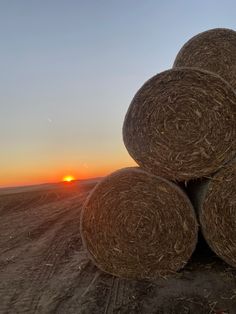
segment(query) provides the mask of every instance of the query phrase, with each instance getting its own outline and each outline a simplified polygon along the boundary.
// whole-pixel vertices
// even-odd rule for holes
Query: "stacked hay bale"
[[[235,212],[236,192],[235,188],[236,176],[235,162],[229,162],[208,180],[198,181],[190,185],[191,193],[198,212],[201,229],[204,236],[209,245],[216,254],[232,266],[236,266],[236,219]],[[185,67],[198,68],[206,70],[219,75],[231,85],[235,93],[236,89],[236,32],[229,29],[223,29],[217,28],[199,34],[190,39],[181,49],[177,55],[172,68]],[[226,124],[225,128],[230,131],[231,126]]]
[[[88,251],[91,258],[101,269],[112,274],[128,278],[145,279],[155,278],[159,276],[164,276],[175,272],[184,266],[190,257],[196,245],[197,239],[197,225],[194,210],[187,196],[177,185],[166,180],[148,173],[138,168],[126,168],[113,173],[99,183],[84,205],[81,222],[81,229],[83,242]]]
[[[207,179],[197,182],[191,182],[188,188],[198,215],[202,232],[207,242],[214,252],[226,262],[236,268],[236,183],[236,161],[235,159],[213,175],[211,179]]]
[[[235,30],[220,28],[210,30],[206,31],[199,34],[190,39],[181,49],[177,55],[173,66],[174,68],[179,67],[193,67],[197,68],[204,69],[217,74],[227,81],[235,90],[236,88],[236,34]]]
[[[217,75],[203,70],[187,68],[177,68],[160,73],[149,80],[143,85],[134,97],[125,118],[123,129],[123,136],[125,145],[129,153],[140,166],[152,173],[177,181],[186,181],[211,174],[234,156],[236,147],[236,96],[231,86]]]
[[[217,255],[229,264],[236,267],[236,183],[236,162],[234,161],[218,172],[213,177],[209,182],[205,189],[205,192],[201,199],[201,203],[199,207],[199,218],[201,225],[202,231],[209,245]]]
[[[217,29],[204,33],[182,48],[175,61],[174,68],[155,75],[142,86],[132,100],[123,124],[123,139],[127,150],[140,167],[123,169],[108,176],[99,183],[85,203],[81,218],[81,231],[83,242],[92,260],[103,270],[109,273],[128,278],[148,279],[170,274],[183,267],[193,252],[197,239],[197,221],[188,197],[176,183],[209,176],[225,166],[236,155],[236,93],[232,87],[236,82],[236,36],[234,31]],[[213,200],[219,203],[218,210],[224,203],[211,196],[219,192],[218,180],[207,185],[209,189],[203,195],[199,191],[205,190],[202,185],[195,194],[199,196],[199,216],[205,236],[218,228],[227,228],[228,218],[224,221],[223,225],[219,225],[219,212],[209,211]],[[220,249],[215,250],[220,256],[234,264],[236,251],[232,244],[227,252],[220,255]],[[208,241],[213,248],[219,248],[218,237],[210,236]],[[231,228],[233,242],[235,238],[235,221]],[[234,205],[230,203],[229,210],[220,213],[231,212]],[[218,223],[211,226],[213,215]],[[224,233],[224,241],[228,241],[228,233]],[[225,59],[218,58],[221,54]],[[225,190],[221,189],[224,196]]]

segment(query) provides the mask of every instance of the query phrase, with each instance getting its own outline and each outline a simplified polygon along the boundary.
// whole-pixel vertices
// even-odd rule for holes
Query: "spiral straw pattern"
[[[117,171],[103,179],[96,187],[87,200],[84,206],[81,219],[81,232],[84,245],[95,264],[104,271],[124,278],[149,279],[167,275],[175,272],[184,266],[190,257],[196,245],[198,228],[193,208],[187,196],[177,185],[159,177],[150,174],[138,168],[127,168]]]
[[[199,217],[202,231],[205,238],[209,245],[215,253],[231,266],[236,267],[236,184],[235,186],[236,178],[236,161],[233,161],[217,173],[212,178],[202,191],[201,201],[199,209]]]
[[[207,70],[215,73],[219,75],[224,79],[229,82],[234,89],[236,89],[236,33],[234,30],[221,28],[216,28],[201,33],[195,36],[185,43],[177,55],[174,63],[173,67],[194,67]]]
[[[159,73],[146,82],[135,95],[130,105],[123,124],[123,139],[128,152],[141,167],[151,173],[171,180],[184,181],[209,175],[217,170],[234,156],[236,149],[236,95],[231,86],[217,75],[203,70],[188,68],[176,68]]]

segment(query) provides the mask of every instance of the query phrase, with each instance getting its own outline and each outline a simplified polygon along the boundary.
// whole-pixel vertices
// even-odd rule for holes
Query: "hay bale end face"
[[[81,233],[84,245],[95,264],[104,271],[125,278],[148,279],[171,274],[184,266],[190,257],[196,245],[198,229],[194,211],[188,198],[178,186],[164,179],[152,175],[138,168],[126,168],[117,171],[107,177],[100,182],[87,200],[82,212],[81,221]]]
[[[199,34],[190,39],[181,49],[178,54],[175,60],[173,67],[194,67],[204,69],[215,73],[219,75],[224,79],[230,83],[235,90],[236,88],[236,31],[229,29],[218,28],[206,31]]]
[[[209,245],[215,253],[231,266],[236,267],[236,183],[236,161],[229,164],[217,173],[213,177],[205,187],[204,196],[202,199],[202,203],[199,209],[199,217],[202,231],[205,238]]]
[[[126,115],[123,127],[123,139],[128,152],[141,167],[154,174],[171,180],[184,181],[209,175],[214,172],[226,162],[235,154],[236,146],[236,94],[228,83],[215,74],[203,70],[187,68],[179,68],[165,71],[153,77],[144,84],[134,97]]]

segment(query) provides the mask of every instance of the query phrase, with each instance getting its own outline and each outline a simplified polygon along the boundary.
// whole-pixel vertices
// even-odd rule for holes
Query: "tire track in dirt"
[[[5,249],[1,250],[2,255],[1,256],[5,253],[13,250],[18,248],[20,244],[22,246],[23,242],[30,245],[30,242],[32,242],[32,240],[36,240],[43,236],[44,232],[48,232],[46,231],[51,228],[64,217],[64,213],[59,213],[58,216],[51,220],[46,222],[42,221],[39,225],[35,225],[34,221],[32,226],[30,226],[29,222],[27,227],[15,236],[10,238],[6,239],[2,245],[0,246],[5,247]]]
[[[20,244],[25,241],[27,242],[39,236],[48,229],[55,223],[65,215],[64,208],[61,208],[60,204],[58,201],[50,203],[50,212],[47,205],[41,205],[35,204],[32,211],[32,203],[28,204],[28,212],[26,209],[24,219],[22,222],[22,214],[17,213],[13,216],[8,219],[2,219],[2,223],[5,227],[5,235],[3,230],[1,231],[0,244],[0,249],[2,253],[3,253],[12,249]],[[48,197],[46,193],[44,193],[44,197]],[[6,248],[1,250],[1,247]],[[17,225],[17,228],[14,226]],[[72,201],[74,197],[73,195]],[[80,201],[80,199],[77,200]]]
[[[74,313],[85,313],[84,308],[88,309],[87,313],[94,313],[98,314],[99,312],[95,309],[99,309],[96,304],[96,300],[93,296],[95,289],[96,291],[97,284],[96,284],[101,274],[100,270],[98,270],[96,266],[93,265],[91,261],[88,260],[86,265],[81,272],[79,272],[78,276],[74,278],[73,283],[66,298],[57,299],[57,302],[54,303],[53,310],[52,309],[47,313],[55,313],[60,314],[69,313],[73,314]],[[63,296],[63,290],[58,294]],[[101,297],[101,293],[99,293],[99,297]]]
[[[58,204],[57,208],[60,207],[59,216],[54,219],[47,228],[43,228],[42,232],[36,240],[31,242],[31,247],[28,253],[28,259],[26,258],[28,264],[28,267],[21,266],[23,273],[28,274],[27,278],[30,283],[25,291],[19,296],[19,290],[20,282],[16,289],[12,289],[7,293],[8,297],[0,306],[0,313],[5,313],[7,308],[14,302],[14,306],[16,313],[21,312],[26,314],[29,310],[31,314],[37,311],[40,298],[40,293],[50,279],[56,271],[61,262],[64,258],[65,252],[70,241],[69,237],[74,236],[75,232],[79,232],[78,228],[79,224],[78,217],[81,205],[80,200],[77,195],[70,200],[63,201]],[[70,228],[73,222],[74,225],[70,233]],[[44,224],[48,224],[46,220]],[[29,268],[33,265],[33,269]],[[48,209],[50,210],[50,205]]]
[[[74,217],[69,217],[71,209],[70,207],[68,211],[67,209],[64,214],[65,218],[62,220],[57,222],[58,227],[56,230],[54,226],[53,236],[50,241],[47,245],[47,249],[44,253],[41,262],[42,266],[41,269],[40,274],[37,274],[31,278],[32,282],[32,286],[35,286],[35,282],[38,288],[36,290],[33,297],[29,294],[30,300],[28,307],[31,309],[32,313],[36,313],[39,308],[39,304],[41,296],[40,291],[45,284],[53,275],[56,271],[58,267],[61,263],[68,243],[68,234],[74,235],[68,232],[71,226],[71,223],[74,219]],[[65,216],[68,214],[68,217]]]
[[[118,308],[122,305],[122,300],[124,297],[124,285],[122,279],[114,277],[113,276],[111,283],[111,285],[109,293],[107,300],[106,306],[104,312],[104,314],[107,314],[112,313]]]
[[[46,299],[47,309],[48,313],[59,313],[59,308],[64,306],[67,302],[71,303],[70,300],[75,294],[77,287],[80,282],[80,277],[84,275],[82,274],[87,268],[90,270],[92,265],[88,259],[80,261],[76,261],[76,266],[78,267],[73,267],[72,263],[68,263],[62,272],[58,277],[51,285],[48,290],[49,299],[45,298]],[[70,278],[70,283],[65,285],[64,278]]]

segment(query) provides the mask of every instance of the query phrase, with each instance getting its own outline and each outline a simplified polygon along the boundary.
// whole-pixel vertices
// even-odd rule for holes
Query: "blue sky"
[[[170,68],[178,51],[187,40],[197,33],[216,27],[222,27],[236,29],[236,1],[230,1],[102,1],[44,1],[6,0],[0,2],[0,38],[1,42],[0,79],[0,185],[24,184],[59,180],[61,175],[72,173],[77,177],[90,177],[104,174],[121,167],[134,164],[124,148],[121,131],[124,116],[131,100],[137,90],[149,78],[158,72]]]

